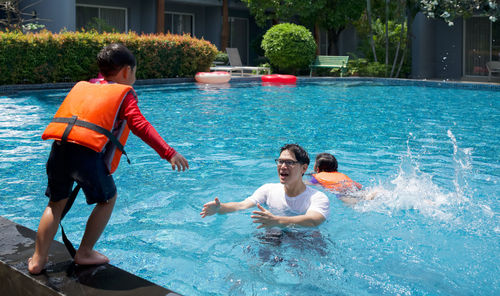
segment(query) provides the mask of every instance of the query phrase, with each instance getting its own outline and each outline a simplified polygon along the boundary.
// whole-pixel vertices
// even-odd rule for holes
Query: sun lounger
[[[264,71],[270,74],[270,68],[268,67],[243,66],[241,60],[238,49],[236,48],[226,48],[226,52],[228,55],[230,66],[219,66],[211,67],[210,70],[215,71],[227,71],[231,73],[235,72],[239,72],[242,76],[245,74],[251,74],[255,71],[258,75],[260,71]],[[250,73],[245,73],[245,71],[250,71]]]
[[[237,67],[233,67],[229,66],[225,65],[227,66],[216,66],[210,67],[210,70],[213,71],[224,71],[229,72],[232,76],[233,72],[239,72],[242,77],[243,75],[243,69]]]
[[[492,73],[500,73],[500,61],[491,61],[486,63],[486,66],[488,70],[489,76],[488,74],[489,81],[491,81],[492,75]]]

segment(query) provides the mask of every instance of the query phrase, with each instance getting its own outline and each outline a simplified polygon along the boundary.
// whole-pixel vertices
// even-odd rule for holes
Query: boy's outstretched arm
[[[189,165],[187,160],[179,153],[178,152],[168,161],[170,162],[172,166],[172,170],[175,170],[177,167],[177,171],[185,171],[186,168],[189,169]]]
[[[185,171],[185,169],[189,167],[188,161],[179,153],[169,146],[152,125],[148,122],[139,109],[137,100],[133,95],[129,94],[124,100],[123,104],[124,106],[120,112],[120,118],[125,119],[130,130],[142,140],[155,150],[162,159],[165,159],[170,162],[172,166],[172,170]]]
[[[221,203],[217,197],[214,200],[204,204],[203,208],[200,214],[202,218],[213,215],[216,213],[221,214],[247,209],[255,206],[255,203],[249,200],[244,200],[240,202]]]

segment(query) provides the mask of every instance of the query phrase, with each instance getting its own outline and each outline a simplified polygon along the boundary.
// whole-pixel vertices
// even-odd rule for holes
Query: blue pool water
[[[160,159],[151,148],[132,135],[127,146],[132,166],[123,161],[115,176],[119,197],[112,217],[97,246],[117,266],[185,295],[500,295],[500,248],[499,198],[500,194],[500,101],[498,91],[407,86],[350,81],[301,83],[295,87],[274,87],[251,83],[233,84],[229,87],[204,87],[189,83],[163,86],[137,87],[142,111],[169,143],[189,160],[191,169],[183,173],[172,172],[168,163]],[[263,230],[256,229],[250,218],[251,210],[201,219],[199,215],[202,205],[217,196],[224,202],[243,200],[263,183],[278,182],[274,161],[284,143],[298,143],[308,150],[312,159],[319,152],[332,152],[339,160],[339,170],[365,186],[366,190],[377,194],[376,199],[348,207],[331,194],[331,213],[328,221],[314,230],[292,229],[279,241],[262,240]],[[46,186],[45,165],[51,143],[41,141],[40,136],[68,90],[45,92],[30,92],[0,96],[0,215],[36,230],[47,199],[43,195]],[[64,222],[71,241],[78,243],[83,233],[83,226],[91,210],[81,195]]]

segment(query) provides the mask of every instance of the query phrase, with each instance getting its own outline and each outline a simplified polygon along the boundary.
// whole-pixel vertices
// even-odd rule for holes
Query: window
[[[464,74],[467,76],[487,76],[488,72],[485,64],[490,61],[500,61],[500,23],[496,22],[490,22],[487,17],[473,17],[465,21],[464,30],[465,37],[464,40]]]
[[[491,25],[492,30],[491,37],[491,60],[494,61],[500,61],[500,23],[498,22],[493,22],[495,23],[490,23]]]
[[[165,32],[169,32],[173,34],[178,34],[180,35],[185,34],[189,34],[194,37],[194,15],[190,14],[171,12],[165,12]]]
[[[229,17],[229,24],[230,30],[229,47],[232,48],[238,48],[241,60],[243,65],[248,65],[248,51],[249,47],[248,34],[249,36],[248,29],[248,19],[244,18]]]
[[[95,29],[100,32],[108,32],[112,31],[121,32],[128,32],[127,15],[127,8],[108,7],[100,6],[83,5],[77,4],[76,7],[76,28],[78,29],[85,28],[86,30]]]

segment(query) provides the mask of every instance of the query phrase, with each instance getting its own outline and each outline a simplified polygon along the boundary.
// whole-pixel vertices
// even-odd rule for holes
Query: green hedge
[[[65,32],[57,34],[44,31],[39,33],[0,32],[0,84],[48,83],[87,80],[97,76],[98,70],[96,62],[96,55],[105,45],[116,42],[122,43],[130,49],[136,56],[138,68],[137,73],[137,79],[145,79],[179,77],[193,77],[196,72],[208,70],[218,51],[210,42],[193,38],[187,35],[182,36],[169,34],[139,35],[132,33],[127,34],[87,32]]]

